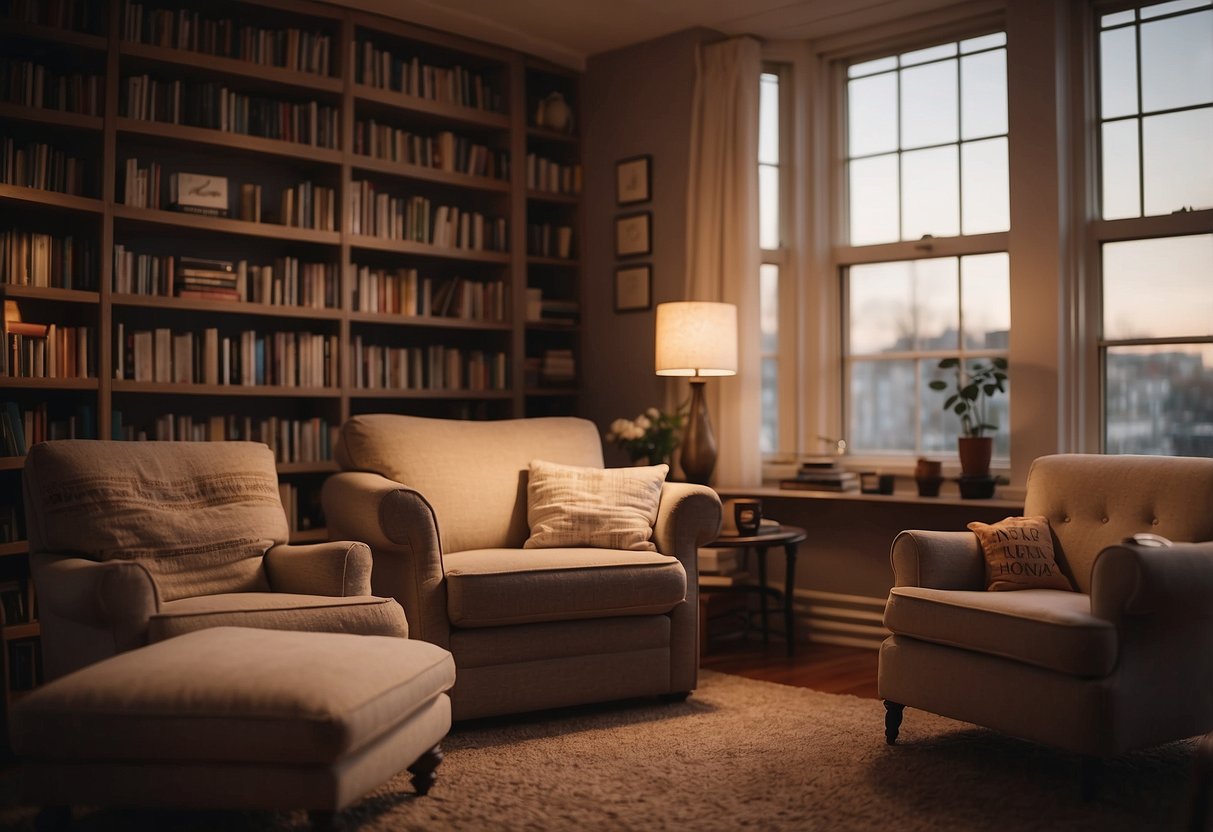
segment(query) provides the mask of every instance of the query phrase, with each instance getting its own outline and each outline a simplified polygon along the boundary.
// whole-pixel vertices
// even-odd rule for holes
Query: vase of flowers
[[[666,413],[655,407],[651,407],[632,419],[621,418],[614,420],[605,436],[606,440],[615,444],[626,452],[633,464],[669,464],[673,453],[680,441],[685,418],[681,412]]]

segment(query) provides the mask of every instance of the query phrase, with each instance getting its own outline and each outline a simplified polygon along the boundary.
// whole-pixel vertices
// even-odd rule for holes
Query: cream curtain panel
[[[738,309],[738,375],[709,381],[705,390],[720,449],[714,481],[727,486],[755,486],[761,483],[760,421],[761,367],[759,305],[758,175],[757,158],[761,46],[754,38],[743,37],[699,47],[692,119],[688,197],[688,235],[686,299],[733,303]]]

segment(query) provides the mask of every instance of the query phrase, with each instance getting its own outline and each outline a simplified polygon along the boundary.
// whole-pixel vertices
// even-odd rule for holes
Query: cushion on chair
[[[661,497],[662,486],[670,468],[666,465],[612,468],[569,466],[534,459],[530,464],[527,492],[528,517],[531,533],[523,548],[590,547],[639,551],[657,551],[651,539]]]
[[[883,622],[895,634],[985,653],[1076,676],[1102,677],[1112,672],[1117,660],[1117,634],[1114,625],[1091,615],[1089,595],[1061,590],[1031,589],[1009,592],[954,591],[905,586],[892,588]]]
[[[63,440],[34,445],[25,469],[26,498],[41,509],[32,513],[29,534],[31,551],[75,552],[95,560],[140,558],[156,576],[161,598],[172,599],[208,592],[242,592],[268,589],[259,559],[270,546],[287,540],[288,529],[279,494],[274,454],[264,444],[248,442],[103,442],[83,440]]]
[[[40,759],[238,763],[329,763],[375,740],[452,686],[456,672],[449,652],[417,640],[328,633],[301,633],[218,627],[118,655],[47,684],[22,701],[14,717],[13,746],[20,753]]]
[[[338,597],[251,592],[201,596],[163,603],[159,612],[149,619],[149,642],[161,641],[199,630],[217,627],[243,627],[314,632],[335,632],[402,637],[409,635],[403,608],[394,599],[371,596]]]
[[[444,554],[450,624],[461,627],[480,627],[604,617],[667,613],[686,599],[686,574],[678,559],[655,553],[583,548],[554,549],[488,549]]]

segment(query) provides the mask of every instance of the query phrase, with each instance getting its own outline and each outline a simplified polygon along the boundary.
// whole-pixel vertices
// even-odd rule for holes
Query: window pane
[[[1102,16],[1100,22],[1101,27],[1110,27],[1133,22],[1135,19],[1135,14],[1133,10],[1118,12]]]
[[[963,325],[963,344],[966,349],[1006,349],[1009,345],[1010,312],[1009,257],[1005,252],[962,257],[960,261],[961,285],[961,313]]]
[[[1105,450],[1109,453],[1131,453],[1213,457],[1213,345],[1109,347],[1106,356]]]
[[[1213,234],[1107,243],[1103,244],[1103,329],[1105,339],[1119,339],[1206,336],[1213,333]]]
[[[1140,177],[1137,118],[1103,124],[1102,132],[1102,215],[1104,219],[1115,219],[1140,216]]]
[[[961,137],[966,139],[1007,133],[1006,66],[1006,50],[997,50],[966,57],[961,60],[962,118]]]
[[[915,447],[915,418],[918,405],[915,360],[876,360],[853,362],[850,367],[849,384],[851,396],[847,439],[855,451],[909,451]]]
[[[887,57],[851,65],[848,69],[848,77],[853,78],[890,70],[895,69],[897,65],[897,60],[895,56]]]
[[[779,110],[778,101],[779,95],[778,76],[765,72],[761,77],[760,89],[759,154],[759,161],[763,163],[779,164]]]
[[[965,54],[994,47],[1003,46],[1006,44],[1006,37],[1005,33],[1000,32],[965,40],[960,42],[960,53]]]
[[[954,42],[937,46],[905,53],[900,56],[900,65],[904,67],[957,55],[957,47]]]
[[[849,82],[848,87],[848,140],[849,156],[854,157],[897,150],[897,79],[895,74],[887,73]]]
[[[916,336],[914,348],[929,350],[955,349],[958,343],[959,323],[959,288],[957,259],[949,257],[910,261],[914,278],[912,292]]]
[[[777,351],[778,339],[778,326],[779,266],[772,264],[761,264],[760,269],[760,315],[761,351],[765,354],[773,354]]]
[[[867,264],[852,266],[848,272],[849,350],[850,354],[868,354],[909,349],[914,336],[913,285],[912,262],[896,262]]]
[[[1173,0],[1173,2],[1162,3],[1146,7],[1141,10],[1141,18],[1146,19],[1152,18],[1185,10],[1210,6],[1210,0]]]
[[[956,376],[954,371],[938,369],[938,359],[927,359],[919,361],[919,369],[923,393],[920,398],[919,413],[921,436],[921,452],[956,452],[956,437],[961,434],[961,421],[951,410],[944,411],[943,404],[952,391]],[[928,386],[933,380],[943,380],[950,388],[946,391],[932,391]]]
[[[761,406],[760,449],[762,453],[773,453],[779,451],[778,390],[778,360],[768,357],[761,360]]]
[[[901,148],[914,148],[956,141],[958,136],[957,61],[950,60],[901,71],[900,90],[901,124]]]
[[[1213,107],[1144,118],[1143,126],[1145,187],[1145,214],[1150,215],[1168,214],[1183,207],[1202,208],[1213,207],[1213,163],[1210,159],[1210,148],[1213,141]]]
[[[1129,27],[1101,33],[1100,39],[1100,66],[1101,116],[1106,119],[1138,113],[1137,90],[1136,27]]]
[[[1141,26],[1142,74],[1142,88],[1143,106],[1147,112],[1213,102],[1213,10],[1150,22]]]
[[[779,184],[779,167],[767,165],[759,165],[759,173],[760,221],[759,225],[760,239],[760,247],[766,249],[775,249],[780,247]]]
[[[862,245],[895,241],[899,239],[898,187],[898,162],[896,154],[853,161],[849,163],[849,198],[850,240],[853,245]]]
[[[1005,231],[1010,228],[1007,138],[999,138],[962,144],[962,199],[963,211],[962,234],[972,234]]]
[[[902,154],[902,239],[913,240],[928,234],[938,237],[955,236],[959,231],[959,181],[957,146],[951,146],[909,152]]]

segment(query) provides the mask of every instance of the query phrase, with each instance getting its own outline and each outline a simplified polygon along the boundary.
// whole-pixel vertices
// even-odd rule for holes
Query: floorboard
[[[878,654],[876,650],[815,643],[798,644],[794,656],[788,657],[781,641],[774,640],[764,647],[756,634],[745,638],[714,639],[701,659],[701,667],[708,669],[786,685],[803,687],[834,694],[848,694],[866,698],[878,698],[876,683]]]

